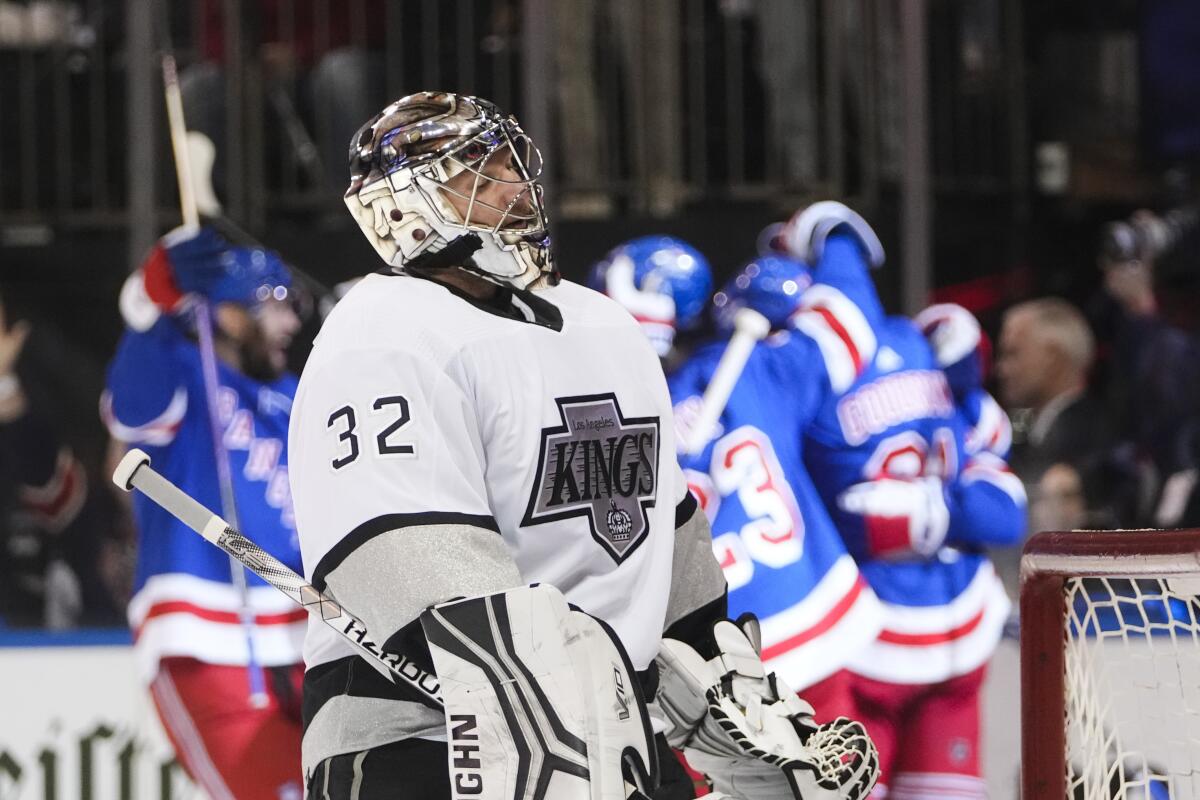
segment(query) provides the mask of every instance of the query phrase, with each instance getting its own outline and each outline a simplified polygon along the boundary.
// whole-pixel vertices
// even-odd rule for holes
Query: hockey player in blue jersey
[[[713,549],[727,581],[731,615],[757,615],[763,661],[814,707],[817,720],[831,721],[840,716],[855,717],[846,664],[855,651],[870,643],[882,625],[881,609],[844,546],[804,469],[800,449],[805,421],[823,393],[832,391],[816,343],[801,333],[788,333],[811,278],[802,265],[781,257],[768,257],[752,261],[713,297],[713,318],[720,337],[702,346],[671,372],[670,383],[678,440],[690,444],[703,394],[727,345],[738,308],[755,304],[778,334],[752,352],[721,415],[714,436],[696,452],[680,452],[679,458],[690,488],[713,525]],[[690,271],[673,270],[669,279],[651,279],[611,294],[635,316],[659,298],[640,295],[666,293],[686,300],[707,295],[708,279]],[[799,402],[790,389],[791,375],[801,368],[812,368],[810,403]],[[593,285],[602,289],[611,258],[594,269]]]
[[[690,244],[677,238],[660,235],[649,235],[632,240],[614,248],[592,267],[587,280],[588,286],[609,296],[629,311],[638,322],[657,353],[668,367],[678,362],[682,355],[678,345],[678,334],[694,334],[702,327],[705,309],[712,291],[712,273],[707,259]]]
[[[213,438],[191,308],[199,296],[213,307],[215,352],[218,358],[218,411],[241,527],[253,533],[257,543],[297,571],[301,570],[287,471],[287,429],[297,378],[286,371],[286,349],[300,323],[289,302],[290,275],[276,253],[233,245],[209,228],[181,229],[165,236],[124,286],[119,306],[128,326],[109,369],[101,412],[114,438],[146,450],[158,471],[208,508],[222,508]],[[148,684],[161,720],[185,769],[210,797],[271,800],[301,797],[299,688],[306,614],[280,593],[249,573],[245,598],[235,586],[229,558],[143,496],[136,495],[134,508],[139,534],[137,571],[128,617],[134,632],[140,677]],[[250,637],[266,690],[265,703],[250,704]],[[244,611],[253,622],[242,625]]]
[[[805,458],[818,489],[852,555],[886,609],[884,630],[853,662],[855,702],[881,753],[881,789],[894,797],[984,797],[978,750],[980,689],[986,664],[998,640],[1010,604],[982,548],[1013,543],[1023,534],[1025,497],[996,455],[967,453],[970,430],[945,374],[920,331],[907,319],[886,317],[874,290],[868,269],[882,262],[882,247],[863,219],[839,203],[819,203],[794,216],[782,234],[791,254],[813,265],[814,277],[849,298],[872,331],[875,350],[851,384],[826,401],[806,433]],[[831,328],[846,328],[832,311]]]
[[[801,306],[802,295],[822,296],[824,287],[811,287],[812,277],[802,265],[778,256],[765,256],[749,263],[714,296],[714,316],[719,331],[729,335],[737,309],[748,306],[764,314],[775,333],[753,350],[719,419],[718,427],[700,452],[680,456],[691,487],[712,521],[713,547],[727,578],[731,616],[750,611],[760,619],[764,662],[813,704],[818,719],[856,715],[846,665],[882,628],[881,608],[846,550],[803,463],[803,435],[826,398],[832,396],[834,381],[816,340],[791,328],[798,317],[819,313]],[[697,350],[668,380],[676,407],[677,427],[687,431],[697,415],[704,392],[726,347],[722,338]],[[853,367],[839,361],[837,369]],[[811,326],[825,325],[819,318]]]

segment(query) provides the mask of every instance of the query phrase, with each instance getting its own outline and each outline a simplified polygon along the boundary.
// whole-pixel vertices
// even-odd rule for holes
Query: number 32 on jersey
[[[713,447],[710,470],[713,488],[725,507],[735,495],[745,520],[738,531],[715,534],[713,541],[714,552],[723,569],[730,591],[748,583],[753,575],[755,562],[777,570],[799,560],[803,552],[804,524],[797,503],[769,440],[762,432],[751,426],[743,426],[722,437]]]
[[[408,400],[400,394],[375,398],[371,404],[369,418],[365,424],[370,430],[365,432],[368,437],[373,433],[373,441],[369,438],[367,446],[372,455],[384,457],[417,458],[416,443],[397,438],[401,431],[411,420]],[[359,416],[353,405],[347,404],[333,411],[328,418],[327,427],[335,436],[334,454],[330,461],[333,471],[341,470],[358,460],[364,449],[360,439],[365,433],[359,429]]]

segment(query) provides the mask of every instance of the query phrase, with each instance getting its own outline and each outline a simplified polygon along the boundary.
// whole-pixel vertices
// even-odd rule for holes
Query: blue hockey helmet
[[[714,320],[719,331],[727,333],[733,330],[733,319],[738,310],[744,307],[751,308],[766,317],[774,330],[786,327],[791,316],[799,307],[802,294],[814,282],[810,270],[801,262],[779,255],[764,255],[749,262],[722,287],[713,298]]]
[[[672,348],[676,330],[691,330],[699,325],[712,288],[712,273],[707,259],[696,249],[680,239],[659,235],[638,238],[616,247],[594,266],[589,275],[588,285],[612,298],[628,310],[642,326],[660,356],[666,356]]]

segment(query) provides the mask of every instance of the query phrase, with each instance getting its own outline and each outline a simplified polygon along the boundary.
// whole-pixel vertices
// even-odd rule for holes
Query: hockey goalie
[[[327,318],[299,383],[290,429],[290,478],[307,581],[355,611],[385,645],[438,677],[436,691],[422,692],[383,678],[332,628],[311,622],[306,636],[303,759],[308,797],[596,800],[691,797],[694,789],[669,748],[679,747],[720,793],[737,798],[865,798],[874,783],[877,755],[860,725],[846,719],[816,726],[809,706],[761,666],[753,620],[725,620],[725,586],[707,527],[676,463],[670,399],[657,357],[630,314],[600,294],[560,279],[555,270],[539,182],[540,155],[514,119],[481,98],[422,92],[396,100],[360,129],[351,142],[347,206],[385,264],[353,287]]]

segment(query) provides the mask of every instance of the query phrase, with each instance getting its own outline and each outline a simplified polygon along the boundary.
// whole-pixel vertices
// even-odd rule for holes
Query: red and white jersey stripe
[[[843,668],[880,633],[883,615],[880,602],[862,578],[852,557],[843,554],[806,596],[795,605],[760,620],[763,643],[763,659],[768,669],[775,672],[797,691],[812,685]]]
[[[979,400],[978,417],[974,426],[967,432],[965,446],[968,455],[986,451],[1005,457],[1010,451],[1012,443],[1012,428],[1008,416],[990,394],[981,391]]]
[[[137,444],[155,446],[165,446],[172,442],[187,412],[188,402],[187,390],[181,386],[175,392],[168,406],[158,417],[140,425],[128,426],[119,421],[113,412],[111,392],[106,391],[101,395],[100,410],[102,419],[113,437],[128,444]]]
[[[148,683],[155,676],[159,659],[170,656],[193,657],[210,664],[245,665],[249,663],[247,640],[240,618],[241,600],[238,590],[232,585],[181,573],[153,575],[133,597],[128,608],[129,623],[134,632],[139,676]],[[253,637],[256,658],[262,666],[282,666],[301,662],[308,614],[275,588],[268,586],[252,586],[247,589],[248,604],[254,614]]]
[[[881,796],[893,800],[986,800],[988,796],[986,783],[982,778],[952,773],[926,773],[903,772],[897,773],[887,793]],[[872,800],[876,800],[876,795],[871,794]]]
[[[884,625],[876,640],[858,652],[850,666],[853,671],[872,679],[899,684],[933,684],[973,671],[987,662],[999,642],[1011,605],[991,562],[981,559],[977,572],[960,594],[945,605],[917,607],[883,603]]]
[[[877,348],[876,335],[860,309],[842,292],[828,285],[817,283],[804,292],[801,308],[792,316],[792,325],[815,340],[822,354],[833,390],[837,393],[845,392],[871,361]]]

